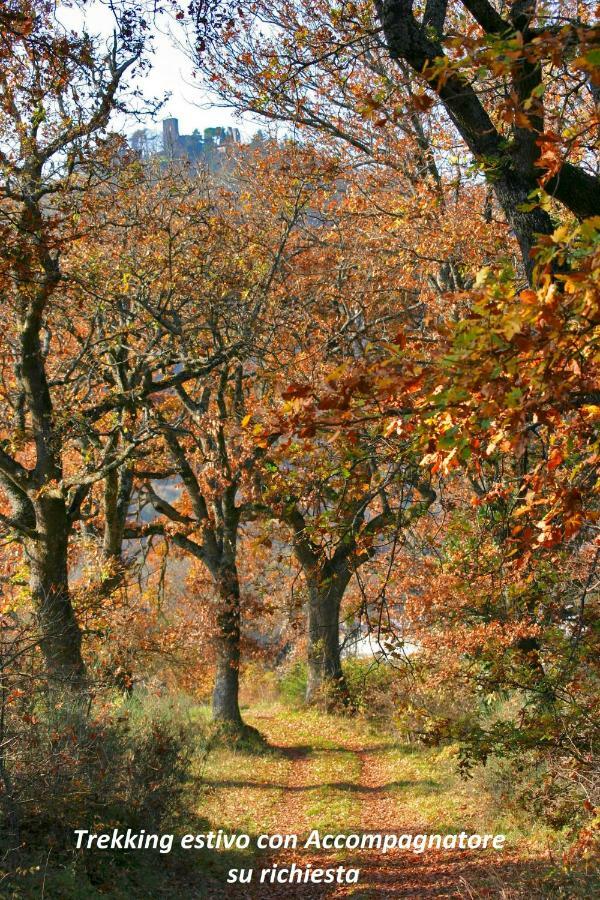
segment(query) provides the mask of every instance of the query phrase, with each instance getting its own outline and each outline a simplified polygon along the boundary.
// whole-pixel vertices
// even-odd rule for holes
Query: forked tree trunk
[[[61,684],[72,687],[80,686],[84,679],[84,665],[81,653],[81,633],[72,606],[68,581],[68,544],[70,528],[64,499],[59,497],[46,496],[34,502],[37,537],[27,542],[26,548],[30,574],[29,582],[32,600],[36,611],[40,635],[40,645],[45,662],[47,675],[56,687]]]
[[[213,720],[241,730],[244,726],[239,706],[240,625],[240,597],[239,582],[235,563],[221,565],[216,578],[216,584],[219,600],[219,607],[216,619],[216,633],[214,639],[216,654],[216,668],[212,702],[212,710]]]

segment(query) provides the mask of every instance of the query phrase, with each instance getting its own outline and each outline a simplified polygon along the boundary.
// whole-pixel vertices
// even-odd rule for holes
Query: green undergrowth
[[[500,763],[491,763],[466,780],[459,775],[459,746],[453,742],[434,747],[400,742],[396,731],[382,726],[376,717],[336,715],[303,706],[294,691],[285,690],[278,700],[269,694],[263,702],[247,696],[242,715],[249,727],[239,734],[211,725],[207,707],[141,696],[116,703],[104,722],[98,754],[113,770],[102,774],[103,796],[94,795],[92,786],[100,771],[97,757],[78,761],[91,767],[68,782],[70,794],[58,813],[68,815],[61,825],[41,796],[21,824],[21,848],[4,859],[13,863],[0,882],[0,897],[24,899],[42,897],[52,900],[90,900],[103,897],[125,898],[227,897],[228,869],[256,867],[283,858],[278,851],[255,849],[258,834],[297,833],[301,839],[314,829],[332,834],[374,830],[420,833],[505,833],[507,852],[532,868],[529,882],[520,869],[510,884],[492,873],[484,889],[477,881],[460,886],[464,897],[593,897],[597,887],[590,867],[564,867],[561,856],[572,838],[568,827],[556,828],[504,797],[508,775]],[[72,829],[79,826],[98,832],[127,827],[172,834],[219,832],[251,835],[250,847],[242,850],[182,850],[175,839],[172,852],[75,850]],[[330,854],[332,861],[349,864],[357,855],[340,851]],[[301,672],[295,671],[291,684],[301,683]],[[65,792],[64,778],[53,789]],[[36,792],[33,770],[30,791]],[[378,895],[358,892],[356,898]]]

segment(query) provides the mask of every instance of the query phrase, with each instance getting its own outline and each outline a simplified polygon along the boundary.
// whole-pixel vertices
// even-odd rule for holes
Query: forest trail
[[[516,886],[536,868],[536,857],[527,853],[516,835],[508,834],[505,850],[430,850],[420,854],[411,851],[344,850],[332,851],[302,847],[312,828],[328,834],[373,833],[504,833],[501,823],[492,820],[475,785],[458,780],[451,750],[429,751],[404,746],[359,718],[353,720],[278,707],[247,709],[245,719],[264,734],[273,750],[263,755],[221,749],[207,763],[203,778],[202,812],[214,827],[253,834],[298,834],[298,847],[273,850],[231,864],[255,869],[250,885],[226,886],[226,871],[203,896],[290,900],[347,897],[363,900],[374,898],[425,898],[534,897],[531,888],[521,893]],[[258,883],[261,870],[293,864],[315,868],[360,868],[358,884],[284,884]],[[234,780],[223,777],[234,770]]]

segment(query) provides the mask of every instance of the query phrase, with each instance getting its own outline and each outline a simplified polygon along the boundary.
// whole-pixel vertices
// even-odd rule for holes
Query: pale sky
[[[142,86],[146,98],[161,97],[167,92],[171,95],[157,117],[156,124],[150,118],[142,124],[150,130],[159,130],[162,119],[172,115],[178,118],[180,133],[189,134],[196,128],[202,131],[205,127],[221,125],[233,125],[239,128],[245,136],[249,136],[260,127],[260,123],[247,119],[241,120],[230,110],[215,106],[217,102],[193,75],[193,67],[176,41],[177,30],[182,34],[178,23],[164,19],[160,31],[155,31],[154,44],[155,51],[152,55],[152,68],[136,86]],[[59,8],[59,19],[66,26],[76,31],[81,31],[85,23],[88,33],[110,35],[112,31],[112,17],[110,11],[99,3],[93,3],[87,9],[83,17],[79,9]],[[142,126],[134,121],[118,124],[128,133]]]

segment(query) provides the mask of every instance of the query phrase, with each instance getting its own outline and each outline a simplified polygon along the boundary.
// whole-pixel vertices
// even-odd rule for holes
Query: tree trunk
[[[213,720],[231,726],[236,729],[243,729],[243,723],[239,706],[240,625],[240,593],[237,571],[234,563],[222,565],[217,574],[216,585],[219,597],[219,607],[217,615],[217,629],[214,641],[216,652],[216,669],[212,703]]]
[[[517,240],[520,249],[524,269],[529,283],[533,285],[533,275],[535,261],[532,256],[532,251],[538,242],[538,236],[552,233],[554,227],[549,215],[543,209],[535,207],[524,212],[524,208],[530,205],[530,193],[538,186],[534,179],[530,181],[523,178],[513,169],[509,169],[507,173],[492,182],[493,189]]]
[[[122,552],[124,531],[133,487],[133,471],[126,463],[120,469],[111,471],[106,477],[104,483],[104,519],[103,552],[106,560],[115,559],[120,560]]]
[[[68,542],[70,529],[64,498],[47,495],[34,502],[37,537],[27,542],[26,550],[29,563],[31,596],[36,611],[40,633],[40,646],[44,657],[47,673],[51,681],[77,687],[82,684],[85,672],[81,651],[81,633],[72,607],[68,581]]]
[[[110,472],[104,481],[104,519],[103,554],[108,570],[104,579],[98,587],[103,596],[108,596],[122,584],[126,571],[126,566],[123,557],[123,545],[125,528],[133,487],[133,471],[126,463],[121,469]]]
[[[309,597],[308,620],[308,672],[306,696],[306,703],[313,703],[324,697],[328,705],[335,706],[341,702],[346,704],[348,697],[341,664],[339,632],[340,628],[340,610],[342,597],[350,579],[349,572],[332,574],[327,570],[322,577],[314,576],[308,579]]]

